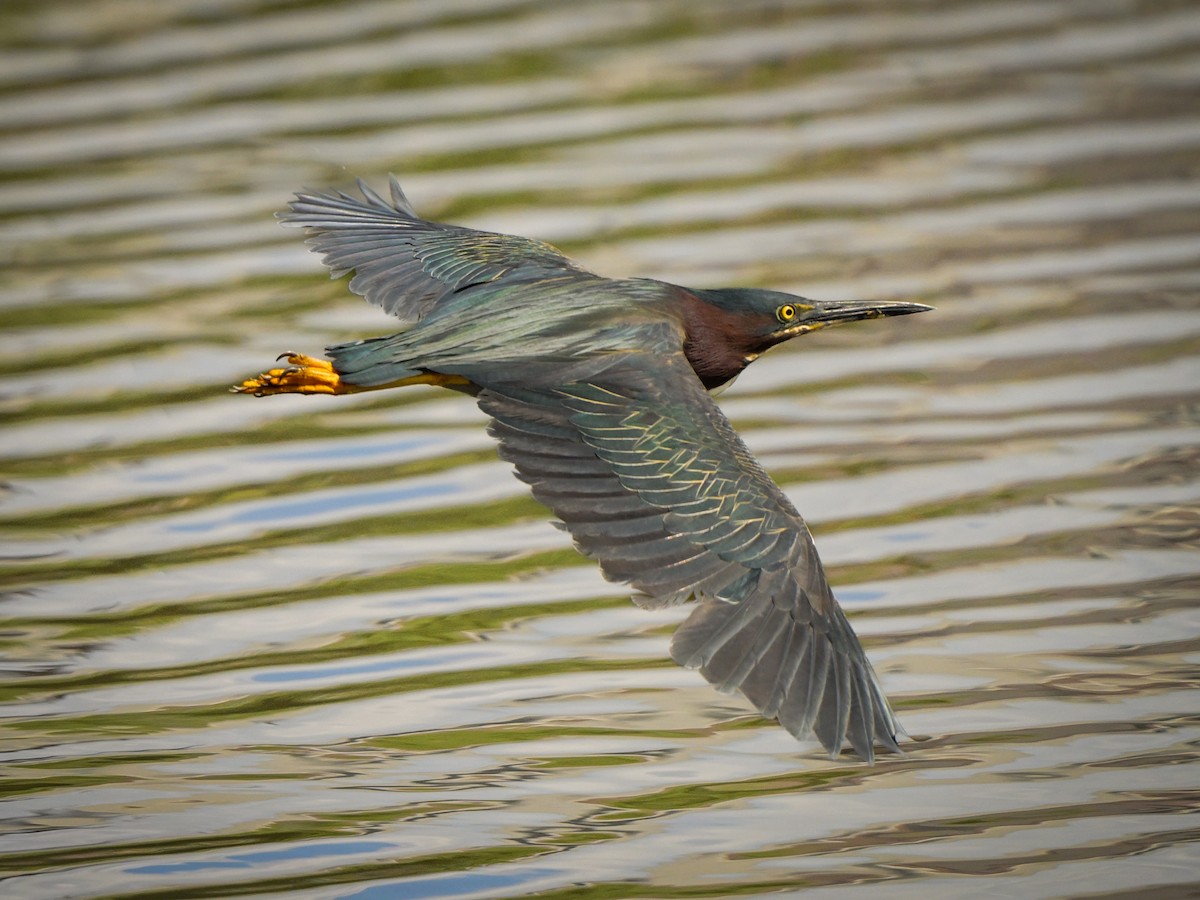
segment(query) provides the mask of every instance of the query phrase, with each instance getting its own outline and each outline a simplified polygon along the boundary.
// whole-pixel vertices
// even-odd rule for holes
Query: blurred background
[[[1188,1],[776,0],[362,0],[332,4],[272,0],[10,0],[0,11],[0,476],[0,872],[4,897],[709,897],[801,892],[812,898],[1196,896],[1200,717],[1200,506],[1200,14]],[[872,767],[824,755],[667,660],[668,635],[687,610],[639,611],[577,553],[499,460],[470,399],[426,388],[342,398],[230,396],[225,390],[285,352],[393,330],[272,218],[297,189],[384,182],[392,170],[425,216],[547,239],[603,274],[652,276],[699,287],[746,283],[823,299],[885,297],[926,301],[938,312],[820,333],[770,353],[721,398],[726,411],[811,523],[832,580],[913,740]]]

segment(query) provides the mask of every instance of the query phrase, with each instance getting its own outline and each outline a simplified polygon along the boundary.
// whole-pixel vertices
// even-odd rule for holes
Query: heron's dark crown
[[[795,295],[772,290],[738,287],[732,288],[702,289],[691,291],[705,302],[732,313],[744,313],[765,315],[773,319],[777,308],[782,305],[790,303],[806,303],[805,299]]]

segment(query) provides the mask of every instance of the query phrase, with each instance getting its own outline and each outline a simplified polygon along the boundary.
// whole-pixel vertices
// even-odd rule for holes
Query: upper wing
[[[739,689],[765,716],[775,717],[798,738],[812,731],[832,754],[848,739],[861,757],[872,761],[875,741],[895,750],[896,722],[860,644],[831,593],[804,520],[746,448],[679,353],[662,355],[614,353],[614,364],[602,373],[549,389],[489,384],[479,396],[480,407],[494,419],[490,430],[533,494],[562,520],[584,552],[599,561],[607,577],[630,582],[648,597],[635,599],[646,605],[663,605],[697,597],[699,606],[675,633],[670,651],[677,662],[698,669],[722,690]]]
[[[508,275],[527,273],[531,276],[585,271],[548,244],[524,238],[432,222],[417,217],[394,175],[390,176],[391,204],[359,180],[363,200],[345,193],[301,193],[289,204],[292,211],[279,214],[284,223],[306,227],[312,235],[309,243],[321,254],[334,279],[354,270],[349,289],[410,325],[422,319],[443,295]]]

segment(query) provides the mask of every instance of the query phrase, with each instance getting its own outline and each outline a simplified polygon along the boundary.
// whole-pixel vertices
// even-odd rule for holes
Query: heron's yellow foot
[[[355,388],[342,382],[329,361],[289,351],[276,358],[287,362],[286,366],[272,369],[232,387],[231,391],[262,396],[285,393],[318,394],[344,394],[354,392]]]

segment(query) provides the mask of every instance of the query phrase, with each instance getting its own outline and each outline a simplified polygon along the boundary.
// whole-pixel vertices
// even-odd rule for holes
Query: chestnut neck
[[[730,311],[708,302],[685,288],[681,293],[686,335],[683,349],[686,357],[706,389],[713,390],[727,383],[739,374],[756,358],[760,348],[752,346],[754,317],[750,314]]]

